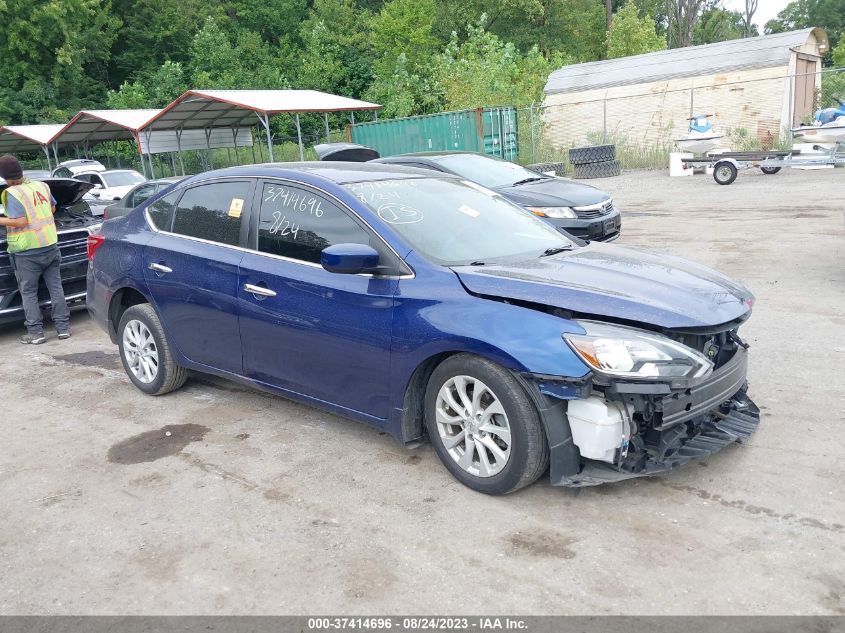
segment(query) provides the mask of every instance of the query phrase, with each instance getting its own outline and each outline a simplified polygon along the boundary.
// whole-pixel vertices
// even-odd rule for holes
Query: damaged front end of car
[[[563,335],[569,346],[592,370],[580,379],[559,380],[549,376],[525,376],[534,383],[551,448],[551,483],[563,486],[588,486],[663,473],[694,459],[707,457],[734,442],[743,443],[755,430],[759,422],[759,410],[747,395],[748,345],[737,335],[738,321],[715,328],[680,331],[665,330],[660,333],[602,322],[578,321],[587,333]]]

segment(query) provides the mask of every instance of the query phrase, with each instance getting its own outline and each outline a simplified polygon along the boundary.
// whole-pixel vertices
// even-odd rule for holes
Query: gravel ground
[[[661,478],[635,480],[577,492],[539,483],[514,495],[495,499],[468,491],[446,474],[429,445],[409,452],[375,429],[226,382],[196,376],[179,392],[163,398],[144,397],[125,378],[114,347],[82,310],[73,315],[74,338],[33,348],[18,345],[19,327],[0,328],[0,370],[4,410],[0,417],[0,614],[304,614],[308,613],[721,614],[845,614],[845,506],[842,434],[845,417],[845,234],[843,226],[844,173],[839,171],[787,171],[772,177],[744,171],[734,185],[722,188],[705,176],[671,179],[661,172],[633,172],[593,183],[613,194],[626,216],[621,244],[643,246],[699,260],[744,281],[757,295],[755,314],[742,331],[752,344],[751,395],[764,412],[761,426],[750,442]]]

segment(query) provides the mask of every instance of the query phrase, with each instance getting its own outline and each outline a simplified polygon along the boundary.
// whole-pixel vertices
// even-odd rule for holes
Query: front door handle
[[[174,271],[170,267],[157,263],[149,263],[149,269],[154,271],[158,273],[171,273]]]
[[[268,297],[273,297],[278,296],[276,292],[268,288],[247,283],[243,286],[245,291],[257,296]]]

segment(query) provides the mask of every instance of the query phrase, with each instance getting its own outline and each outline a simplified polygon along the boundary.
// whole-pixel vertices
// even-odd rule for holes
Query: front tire
[[[427,431],[440,460],[456,479],[474,490],[488,494],[506,494],[533,483],[543,474],[548,466],[549,452],[547,441],[537,409],[520,383],[507,370],[488,360],[467,353],[449,357],[435,369],[429,381],[425,396],[425,419]]]
[[[123,314],[118,325],[118,342],[121,360],[125,371],[130,379],[137,388],[147,394],[156,396],[166,394],[183,386],[187,378],[187,370],[176,363],[157,314],[150,304],[140,304],[129,307]]]

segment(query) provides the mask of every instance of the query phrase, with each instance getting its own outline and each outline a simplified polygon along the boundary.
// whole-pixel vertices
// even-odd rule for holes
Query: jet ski
[[[839,107],[824,108],[817,111],[814,116],[813,124],[797,127],[792,130],[796,141],[801,142],[821,144],[835,144],[845,142],[845,101],[836,97]]]
[[[701,115],[690,118],[690,120],[687,138],[681,139],[676,139],[675,142],[680,151],[696,154],[705,154],[711,150],[719,146],[722,136],[715,133],[712,124],[709,120],[709,115]]]

